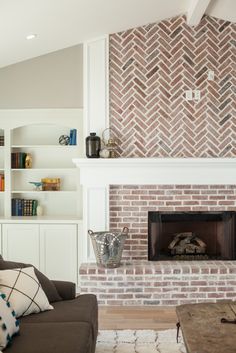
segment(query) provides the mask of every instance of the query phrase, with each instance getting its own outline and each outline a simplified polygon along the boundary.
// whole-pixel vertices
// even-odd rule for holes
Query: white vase
[[[36,210],[37,216],[42,216],[43,214],[43,207],[40,205],[38,205]]]

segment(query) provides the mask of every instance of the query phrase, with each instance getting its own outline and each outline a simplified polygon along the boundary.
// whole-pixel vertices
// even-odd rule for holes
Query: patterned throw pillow
[[[13,337],[14,336],[18,333],[19,329],[19,322],[16,318],[15,316],[16,316],[15,312],[11,307],[10,303],[4,299],[7,297],[2,293],[0,293],[0,350],[4,349],[11,341]]]
[[[35,274],[33,267],[28,267],[26,268],[15,269],[9,270],[4,270],[0,271],[0,291],[6,295],[6,299],[10,302],[16,313],[16,317],[25,316],[31,314],[53,309],[48,300]]]

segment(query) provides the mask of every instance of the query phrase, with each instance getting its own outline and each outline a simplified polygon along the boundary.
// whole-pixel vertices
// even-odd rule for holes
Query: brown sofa
[[[47,311],[40,313],[26,316],[20,318],[20,334],[15,337],[11,345],[3,352],[10,353],[93,353],[95,352],[98,329],[98,309],[96,296],[87,294],[76,297],[75,292],[75,284],[70,282],[56,281],[50,281],[40,272],[36,271],[37,276],[46,294],[53,306],[54,310]],[[8,268],[25,267],[29,265],[24,264],[9,262],[0,259],[0,270]],[[43,277],[44,281],[41,281]]]

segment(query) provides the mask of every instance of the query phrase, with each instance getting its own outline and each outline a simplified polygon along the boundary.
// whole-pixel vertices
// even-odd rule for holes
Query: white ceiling
[[[2,67],[81,43],[84,41],[104,34],[116,32],[149,23],[155,22],[181,14],[187,13],[190,3],[203,0],[0,0],[0,67]],[[212,0],[207,11],[210,15],[232,21],[236,21],[236,0]],[[27,41],[26,35],[37,32],[38,36],[35,40]]]

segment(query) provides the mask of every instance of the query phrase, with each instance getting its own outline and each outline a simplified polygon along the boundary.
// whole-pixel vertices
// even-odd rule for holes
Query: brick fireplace
[[[80,267],[81,291],[95,293],[101,305],[173,305],[230,298],[236,299],[236,262],[232,260],[224,260],[211,259],[200,261],[148,261],[148,212],[236,212],[236,169],[235,130],[235,74],[234,65],[236,24],[205,16],[200,25],[195,28],[187,27],[185,17],[181,16],[157,23],[114,34],[109,37],[109,104],[110,118],[109,124],[119,139],[120,157],[116,160],[89,160],[79,159],[75,162],[80,169],[80,180],[83,187],[83,214],[84,232],[81,241],[83,263]],[[111,229],[120,231],[126,225],[130,231],[124,250],[122,267],[115,269],[99,268],[94,264],[95,260],[92,248],[86,233],[88,229],[97,230]],[[188,89],[201,91],[201,101],[186,101],[185,93]],[[215,79],[209,82],[207,74],[209,70],[215,71]],[[88,123],[97,128],[97,113]]]
[[[86,199],[86,211],[87,229],[99,230],[108,229],[120,230],[126,225],[130,230],[124,251],[122,266],[116,269],[110,269],[98,268],[95,263],[95,259],[91,257],[92,251],[91,246],[85,234],[86,247],[89,257],[80,267],[80,275],[81,291],[95,293],[101,305],[177,305],[183,303],[188,303],[206,301],[215,301],[219,299],[236,298],[236,261],[213,260],[193,261],[148,261],[148,212],[211,212],[215,213],[236,211],[236,187],[234,183],[236,170],[234,160],[227,159],[127,159],[97,161],[79,160],[81,181]],[[224,184],[218,182],[224,179]],[[202,183],[204,179],[208,184]]]

